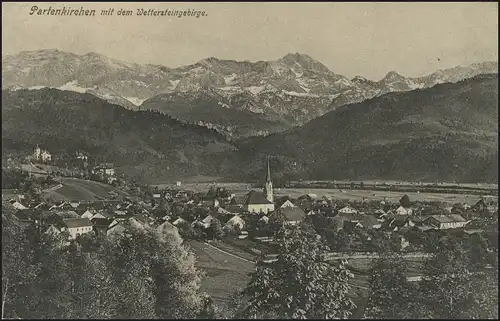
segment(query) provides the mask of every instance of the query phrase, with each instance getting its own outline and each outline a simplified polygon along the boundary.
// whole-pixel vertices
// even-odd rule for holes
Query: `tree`
[[[67,252],[60,248],[61,240],[55,235],[41,233],[37,226],[29,226],[25,229],[16,227],[16,223],[5,216],[2,236],[3,258],[2,262],[3,270],[2,276],[5,283],[3,288],[5,311],[6,316],[26,318],[72,318],[74,310],[72,306],[70,282],[70,271],[67,259]],[[11,253],[15,247],[19,253]],[[11,235],[4,238],[6,232]],[[20,244],[12,244],[13,241]]]
[[[213,239],[221,239],[224,237],[224,233],[225,234],[221,223],[218,219],[214,218],[211,222],[209,227],[207,229],[207,237]]]
[[[146,255],[150,257],[151,276],[154,287],[155,301],[155,314],[157,318],[167,319],[176,318],[184,318],[188,319],[196,317],[203,308],[204,297],[200,291],[200,287],[202,274],[195,266],[195,258],[193,254],[185,248],[180,239],[171,234],[160,234],[155,231],[149,231],[144,234],[145,239],[143,244],[148,243],[153,246],[138,245],[142,248],[146,248]]]
[[[370,292],[365,312],[365,317],[370,318],[401,318],[412,317],[410,308],[415,298],[415,291],[407,280],[407,263],[399,254],[387,252],[381,255],[381,257],[373,260],[370,272]]]
[[[425,263],[424,272],[424,279],[422,282],[422,291],[428,294],[426,302],[429,310],[438,318],[458,318],[466,311],[470,309],[470,305],[473,300],[474,287],[472,281],[472,272],[469,265],[467,254],[463,247],[459,243],[449,240],[440,244],[437,252]]]
[[[264,256],[258,260],[256,272],[252,273],[251,279],[243,293],[249,299],[249,303],[242,313],[246,317],[269,316],[285,318],[346,318],[350,316],[355,305],[347,295],[349,290],[348,281],[352,275],[345,266],[345,262],[334,264],[325,262],[323,255],[327,250],[326,246],[322,243],[317,235],[305,231],[297,226],[288,226],[284,225],[276,234],[278,260],[272,263],[264,263]]]
[[[170,207],[167,201],[163,198],[161,198],[159,202],[159,203],[158,207],[154,210],[154,214],[157,218],[161,218],[170,213]]]
[[[401,206],[406,207],[404,208],[410,207],[411,203],[410,202],[409,196],[405,194],[399,201]]]
[[[281,211],[275,211],[270,217],[268,222],[269,230],[272,235],[276,234],[285,224],[285,218]]]
[[[24,306],[22,301],[19,296],[22,287],[28,286],[36,275],[36,269],[29,264],[33,259],[34,252],[30,250],[29,242],[24,235],[24,230],[15,217],[12,212],[2,207],[2,318],[8,318],[15,317],[24,312]]]
[[[210,296],[205,294],[203,297],[202,308],[200,312],[197,316],[196,318],[199,319],[220,319],[222,315],[220,314],[224,312],[220,310],[215,304],[213,300]]]

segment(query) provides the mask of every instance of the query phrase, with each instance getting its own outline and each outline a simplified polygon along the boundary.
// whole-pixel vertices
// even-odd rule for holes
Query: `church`
[[[243,202],[243,208],[247,211],[253,213],[262,213],[267,214],[270,212],[274,211],[275,208],[272,183],[270,170],[269,159],[267,165],[267,171],[265,184],[262,192],[253,190],[246,194],[245,198]]]

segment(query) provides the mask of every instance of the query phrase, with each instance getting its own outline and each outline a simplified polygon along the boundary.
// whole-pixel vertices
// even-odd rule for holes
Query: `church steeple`
[[[270,202],[274,202],[273,189],[271,177],[269,160],[268,158],[267,163],[267,168],[266,179],[264,187],[264,193],[266,197],[266,199],[270,201]]]

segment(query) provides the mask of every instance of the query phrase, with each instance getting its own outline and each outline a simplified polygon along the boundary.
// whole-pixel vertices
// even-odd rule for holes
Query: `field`
[[[477,195],[461,194],[404,192],[390,191],[379,191],[351,189],[338,189],[294,188],[275,188],[274,193],[276,197],[288,196],[292,198],[296,198],[302,195],[309,194],[315,194],[319,197],[325,196],[340,200],[356,200],[360,201],[364,199],[371,200],[381,200],[385,198],[391,202],[397,202],[403,195],[407,194],[412,201],[437,201],[452,204],[458,202],[466,202],[470,204],[475,204],[481,197]],[[219,187],[224,187],[228,189],[238,197],[241,197],[252,190],[252,185],[247,183],[215,183]],[[199,192],[207,192],[214,183],[203,183],[186,183],[182,184],[182,188]],[[161,184],[160,188],[173,185]],[[493,198],[498,200],[498,196]]]
[[[254,270],[254,264],[236,257],[224,253],[212,247],[196,241],[189,241],[188,243],[197,258],[197,266],[203,270],[206,274],[202,283],[202,289],[210,294],[216,303],[221,305],[225,305],[234,291],[245,286],[250,278],[248,274]]]
[[[109,185],[98,182],[73,178],[58,178],[61,182],[63,186],[60,188],[54,191],[43,193],[43,198],[50,198],[54,200],[73,200],[92,201],[109,199],[109,192],[113,191],[121,195],[125,195],[124,193]]]

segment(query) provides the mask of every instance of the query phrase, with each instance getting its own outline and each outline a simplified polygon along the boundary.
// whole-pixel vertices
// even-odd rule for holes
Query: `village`
[[[164,189],[149,186],[133,187],[127,185],[127,194],[119,197],[115,192],[107,199],[90,201],[76,200],[56,200],[41,197],[42,189],[29,192],[34,195],[17,194],[3,197],[5,206],[15,211],[15,216],[24,224],[33,224],[47,233],[68,233],[69,240],[75,240],[88,233],[108,236],[123,233],[129,223],[137,227],[147,226],[179,234],[184,239],[207,241],[218,240],[257,254],[264,252],[272,252],[272,237],[281,224],[307,225],[326,238],[333,252],[372,252],[377,250],[381,239],[388,240],[403,252],[432,252],[431,235],[444,236],[451,234],[466,238],[479,234],[487,239],[491,251],[498,249],[497,233],[495,228],[498,217],[498,203],[494,198],[479,197],[476,203],[456,203],[451,206],[437,202],[412,201],[407,195],[401,195],[399,202],[358,200],[344,200],[318,196],[311,193],[293,199],[287,196],[275,197],[273,187],[271,168],[268,161],[262,191],[255,188],[242,197],[238,197],[226,188],[215,184],[204,194],[182,189],[180,181]],[[112,184],[118,181],[112,164],[103,163],[91,169],[96,179],[107,184]],[[47,163],[50,159],[50,154],[36,146],[33,160]],[[58,188],[61,184],[53,179],[52,186],[45,186],[44,192]],[[75,158],[87,162],[87,156],[77,152]]]

